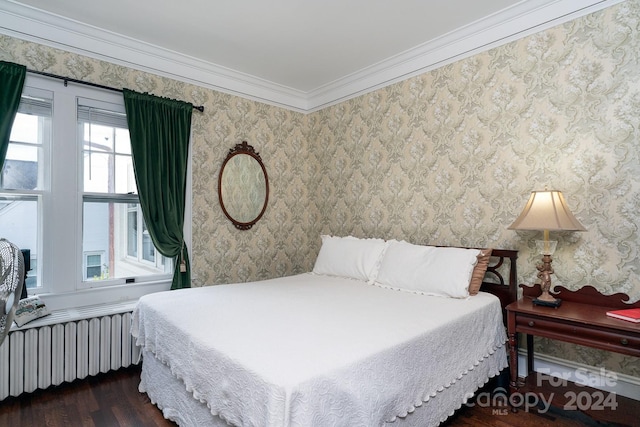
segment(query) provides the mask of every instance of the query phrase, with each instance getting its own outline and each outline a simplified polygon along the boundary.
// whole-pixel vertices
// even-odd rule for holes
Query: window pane
[[[92,152],[94,153],[84,152],[84,191],[87,192],[112,193],[114,186],[114,177],[112,172],[113,168],[111,165],[113,160],[113,155],[101,153]]]
[[[153,262],[155,259],[155,248],[153,244],[150,236],[147,229],[146,225],[143,224],[143,231],[142,235],[143,247],[143,259]]]
[[[134,277],[141,277],[160,274],[170,273],[172,268],[170,262],[157,262],[160,255],[155,256],[156,251],[149,238],[150,247],[144,246],[142,229],[137,225],[142,217],[137,204],[115,202],[85,201],[83,213],[83,254],[103,253],[101,275],[87,276],[86,281]],[[141,244],[144,248],[143,252],[148,252],[154,255],[150,260],[138,253],[137,249]],[[131,210],[130,205],[135,206],[135,214]]]
[[[121,194],[129,194],[127,193],[137,194],[137,190],[133,167],[132,157],[125,155],[115,155],[115,192]]]
[[[0,197],[0,235],[16,245],[21,249],[30,249],[30,263],[31,269],[28,274],[27,283],[27,288],[33,288],[37,286],[38,244],[38,201],[37,196],[8,196],[4,197]]]
[[[129,209],[127,221],[127,227],[128,231],[127,240],[127,254],[132,257],[137,257],[138,252],[137,245],[137,232],[138,228],[137,223],[137,211],[134,206],[134,210]]]
[[[20,142],[30,144],[36,144],[40,143],[39,138],[39,121],[40,117],[36,115],[17,113],[11,130],[10,141],[15,142]]]
[[[0,178],[0,189],[27,190],[38,190],[43,188],[43,175],[41,162],[43,145],[49,141],[51,136],[51,99],[36,99],[23,96],[11,132],[9,145],[5,161]]]
[[[39,188],[38,181],[39,174],[38,163],[39,152],[41,149],[36,146],[10,143],[2,172],[2,176],[1,180],[3,189],[26,190],[34,190]]]
[[[88,280],[100,280],[102,277],[102,269],[99,265],[94,267],[87,267],[86,274]]]
[[[30,268],[27,273],[27,277],[25,282],[27,289],[37,288],[38,284],[37,277],[38,263],[37,256],[36,258],[32,252],[30,255]]]
[[[120,154],[126,154],[131,155],[130,135],[128,129],[115,128],[115,151]]]
[[[84,150],[102,152],[113,152],[114,143],[114,139],[113,137],[114,131],[113,127],[104,126],[93,123],[84,123]]]
[[[116,194],[137,194],[137,188],[133,168],[129,135],[128,129],[120,127],[124,115],[117,113],[112,114],[105,110],[100,110],[100,114],[94,114],[96,110],[79,106],[79,135],[82,140],[83,152],[84,192]],[[98,122],[89,122],[85,120],[93,120]]]

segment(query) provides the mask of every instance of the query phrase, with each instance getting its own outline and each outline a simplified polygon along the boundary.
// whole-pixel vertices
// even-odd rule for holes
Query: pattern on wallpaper
[[[519,282],[534,283],[539,255],[533,252],[539,233],[506,230],[519,213],[532,190],[550,188],[562,190],[572,210],[589,231],[582,233],[551,233],[559,243],[554,259],[554,283],[576,289],[589,283],[605,293],[624,292],[640,300],[640,262],[638,258],[640,213],[640,35],[639,30],[640,0],[632,0],[305,116],[305,115],[6,36],[0,36],[0,59],[23,63],[30,68],[205,105],[205,114],[193,114],[193,286],[256,280],[310,271],[318,251],[321,233],[403,239],[417,243],[499,247],[519,249]],[[217,193],[218,171],[229,149],[244,139],[260,153],[269,175],[269,204],[263,218],[249,231],[237,231],[220,210]],[[538,339],[536,351],[640,377],[639,359]]]
[[[319,197],[323,232],[385,238],[402,238],[417,243],[514,248],[519,250],[519,279],[523,284],[537,281],[535,242],[543,233],[506,230],[525,205],[531,191],[545,188],[562,190],[573,211],[589,231],[551,234],[559,243],[554,259],[554,284],[576,289],[590,284],[604,293],[625,292],[634,300],[640,299],[640,263],[639,256],[640,192],[640,64],[639,1],[630,1],[451,64],[363,96],[319,111],[310,117],[311,148],[319,164],[311,183]],[[546,340],[535,341],[540,352],[640,376],[638,358],[620,356]]]
[[[521,250],[520,277],[525,282],[535,281],[535,241],[542,233],[510,231],[506,229],[521,211],[531,191],[547,187],[562,190],[575,214],[589,230],[583,233],[551,233],[560,242],[554,258],[555,282],[573,289],[589,284],[606,293],[626,292],[635,300],[640,299],[638,248],[639,240],[640,165],[638,147],[640,112],[640,79],[638,17],[639,3],[635,0],[480,54],[350,101],[322,110],[312,117],[311,134],[317,141],[311,145],[321,165],[317,177],[324,222],[322,231],[391,238],[404,238],[416,242],[479,246],[506,246]]]
[[[0,35],[0,59],[23,64],[30,69],[61,75],[118,88],[122,87],[166,97],[188,101],[205,107],[204,113],[194,112],[192,125],[193,183],[193,210],[192,277],[194,286],[264,279],[309,271],[318,251],[319,231],[307,225],[320,223],[317,211],[308,205],[308,140],[304,116],[298,113],[224,94],[211,90],[56,49]],[[264,216],[250,232],[238,232],[224,215],[219,205],[217,190],[219,169],[230,149],[245,139],[260,153],[269,175],[270,201]]]

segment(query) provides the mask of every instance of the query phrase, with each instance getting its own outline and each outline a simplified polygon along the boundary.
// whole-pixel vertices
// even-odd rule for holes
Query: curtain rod
[[[89,82],[80,80],[57,75],[50,73],[39,71],[27,69],[26,71],[30,73],[44,76],[57,79],[64,81],[64,85],[67,86],[68,82],[71,82],[89,86],[108,90],[122,93],[124,90],[107,86]],[[195,106],[194,104],[193,108],[201,112],[205,111],[204,110],[204,106]]]

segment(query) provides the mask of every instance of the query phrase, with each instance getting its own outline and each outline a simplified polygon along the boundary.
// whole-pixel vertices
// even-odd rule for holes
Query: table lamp
[[[544,241],[536,241],[537,248],[542,255],[542,263],[536,266],[539,272],[537,276],[541,281],[541,295],[533,300],[533,304],[555,307],[560,306],[561,300],[553,297],[549,292],[551,288],[551,275],[554,271],[551,265],[551,256],[555,250],[558,241],[549,241],[549,231],[586,231],[585,227],[579,222],[570,210],[561,192],[556,190],[547,190],[543,191],[533,191],[522,212],[508,228],[514,230],[530,230],[543,231]]]

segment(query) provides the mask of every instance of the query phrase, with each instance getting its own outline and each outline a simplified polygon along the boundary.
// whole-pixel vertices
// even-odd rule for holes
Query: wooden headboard
[[[480,290],[494,294],[499,298],[503,309],[503,315],[507,305],[517,300],[518,291],[517,286],[517,269],[516,262],[518,255],[518,250],[493,249],[490,262]],[[508,259],[508,280],[506,281],[500,270]],[[506,316],[504,316],[505,320],[506,323]]]

